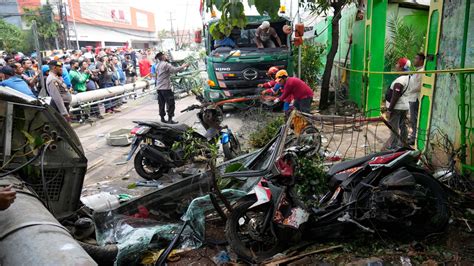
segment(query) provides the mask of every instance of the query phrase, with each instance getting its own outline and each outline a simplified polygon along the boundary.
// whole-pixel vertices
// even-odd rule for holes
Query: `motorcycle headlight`
[[[221,98],[220,97],[220,93],[218,92],[210,92],[209,94],[210,98],[215,99]]]

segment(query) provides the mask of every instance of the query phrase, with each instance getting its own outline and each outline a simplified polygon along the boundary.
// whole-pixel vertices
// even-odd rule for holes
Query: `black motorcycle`
[[[326,195],[311,196],[317,207],[307,207],[307,201],[303,201],[294,191],[294,186],[298,181],[293,174],[294,167],[297,167],[297,152],[286,152],[275,164],[276,174],[269,180],[262,179],[249,194],[238,201],[228,217],[226,225],[226,237],[233,251],[241,258],[251,263],[261,261],[281,251],[284,246],[304,240],[342,236],[353,232],[357,229],[370,233],[391,234],[414,236],[422,236],[441,231],[448,222],[449,214],[445,192],[439,182],[416,165],[420,152],[412,150],[402,150],[377,153],[353,160],[335,164],[327,173],[329,191]]]
[[[202,135],[193,130],[188,126],[184,124],[170,124],[153,121],[133,121],[138,124],[132,131],[134,135],[130,151],[127,157],[128,162],[139,147],[140,148],[135,156],[134,163],[135,169],[140,176],[148,180],[157,179],[172,168],[181,167],[191,161],[182,149],[174,149],[173,146],[176,142],[180,142],[184,141],[185,134],[192,134],[192,137],[202,141],[207,141],[219,139],[224,153],[224,159],[229,160],[237,157],[240,153],[240,144],[237,138],[228,126],[221,126],[223,119],[223,115],[221,109],[212,104],[206,103],[199,105],[192,105],[180,112],[193,111],[191,110],[200,109],[197,115],[198,119],[206,130],[206,134]]]

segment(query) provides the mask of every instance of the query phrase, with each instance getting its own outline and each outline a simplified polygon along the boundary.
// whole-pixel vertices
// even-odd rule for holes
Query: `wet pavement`
[[[99,192],[109,192],[116,195],[124,193],[134,196],[139,196],[156,189],[147,187],[139,187],[132,189],[127,188],[132,184],[136,182],[145,180],[138,175],[134,169],[133,164],[133,157],[129,162],[125,162],[126,156],[130,149],[130,146],[119,147],[107,145],[105,135],[110,132],[121,129],[131,129],[136,125],[132,121],[141,120],[158,120],[158,107],[157,102],[151,95],[135,100],[130,100],[119,108],[121,112],[104,115],[104,119],[96,121],[92,123],[74,125],[74,129],[78,135],[83,146],[88,162],[88,171],[84,182],[83,191],[83,196],[95,194]],[[181,123],[191,126],[200,133],[204,133],[204,129],[200,124],[196,116],[197,110],[189,112],[181,113],[181,111],[190,105],[199,103],[193,96],[177,99],[176,103],[175,120]],[[238,118],[234,113],[230,112],[225,114],[224,123],[230,127],[239,135],[239,131],[242,125],[242,119]],[[158,180],[164,184],[168,184],[182,177],[175,175],[169,175]]]

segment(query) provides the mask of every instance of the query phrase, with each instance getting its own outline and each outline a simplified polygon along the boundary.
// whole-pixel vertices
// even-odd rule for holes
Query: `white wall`
[[[151,32],[138,31],[134,30],[120,29],[84,24],[76,23],[77,33],[79,41],[92,41],[115,42],[127,42],[132,40],[143,41],[156,41],[155,33]]]

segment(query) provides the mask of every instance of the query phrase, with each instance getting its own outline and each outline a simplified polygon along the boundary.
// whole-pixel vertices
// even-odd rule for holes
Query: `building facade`
[[[103,0],[99,1],[91,0],[54,0],[49,2],[53,9],[55,19],[59,21],[61,16],[59,11],[62,6],[64,19],[72,49],[73,48],[90,46],[95,47],[130,47],[138,49],[144,49],[156,45],[156,37],[155,18],[153,13],[148,11],[135,8],[130,5],[131,0]],[[22,18],[23,8],[38,8],[42,5],[46,4],[47,0],[0,0],[0,18],[23,29],[27,28]]]
[[[155,18],[153,13],[132,7],[129,0],[102,0],[99,2],[92,0],[68,0],[67,7],[67,16],[69,23],[69,32],[70,38],[73,42],[77,39],[80,47],[90,46],[97,47],[120,47],[124,46],[139,49],[149,48],[156,45],[156,37]]]

